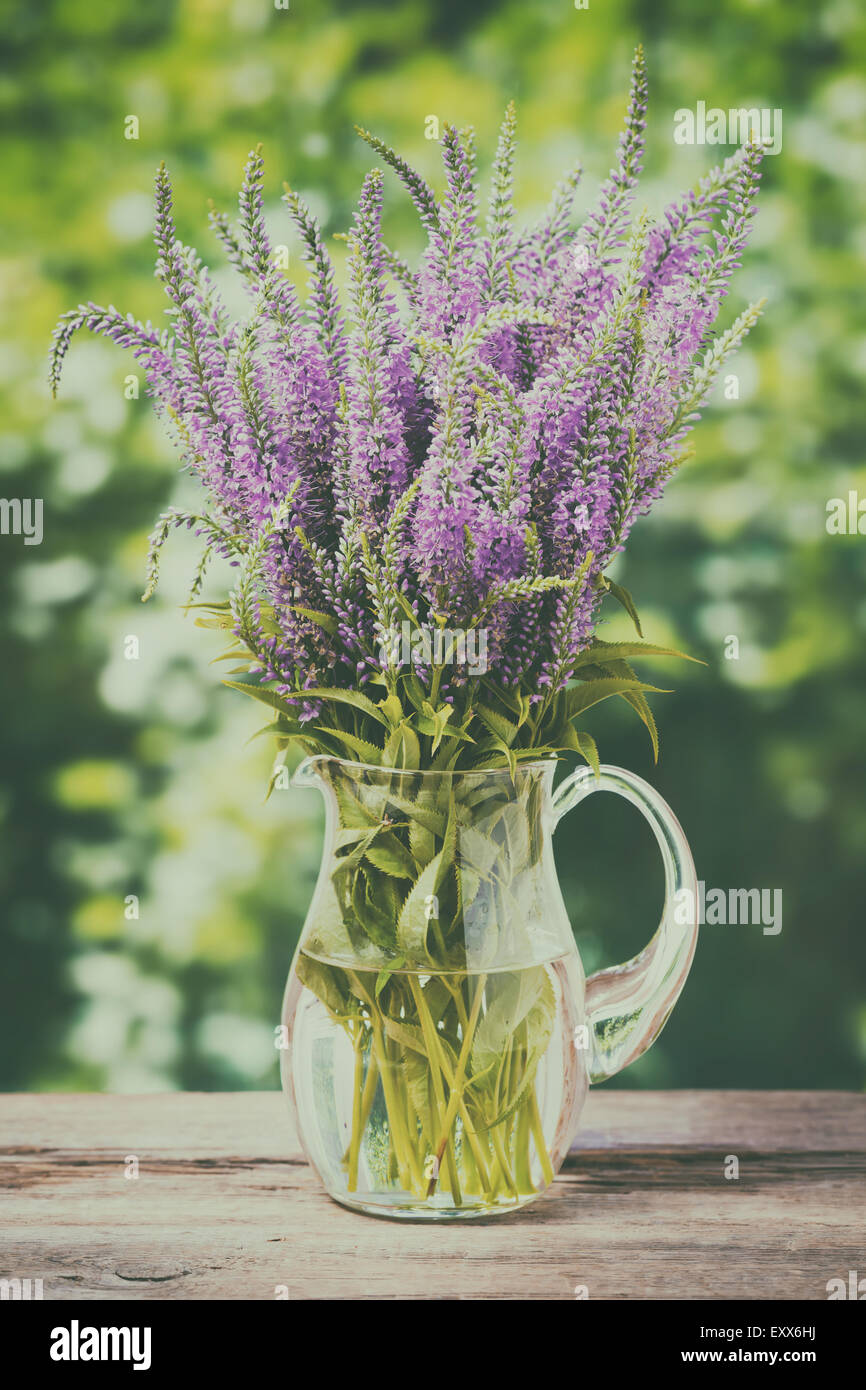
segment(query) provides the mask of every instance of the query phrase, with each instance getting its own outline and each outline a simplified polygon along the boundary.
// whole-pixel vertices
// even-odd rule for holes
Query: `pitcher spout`
[[[305,758],[295,770],[291,778],[292,787],[308,788],[313,787],[323,791],[326,785],[326,780],[323,775],[324,767],[333,760],[328,755],[320,754]]]

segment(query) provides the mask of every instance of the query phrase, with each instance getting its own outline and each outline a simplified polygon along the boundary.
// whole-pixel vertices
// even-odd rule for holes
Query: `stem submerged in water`
[[[353,1106],[352,1133],[348,1157],[348,1177],[347,1190],[353,1193],[357,1188],[358,1170],[361,1134],[363,1128],[361,1120],[363,1108],[362,1081],[363,1071],[363,1035],[360,1022],[358,1019],[354,1038],[355,1060],[353,1090]]]
[[[544,1136],[540,1113],[534,1084],[530,1089],[529,1107],[530,1111],[530,1124],[546,1187],[553,1183],[555,1175],[551,1163]]]
[[[427,1055],[430,1068],[437,1118],[440,1130],[444,1130],[445,1138],[444,1149],[447,1172],[453,1200],[457,1206],[462,1206],[462,1201],[453,1146],[445,1120],[446,1114],[444,1091],[442,1080],[442,1051],[436,1029],[427,1004],[422,986],[416,977],[409,976],[410,987],[414,999],[427,1049]],[[435,1185],[435,1178],[438,1174],[438,1154],[432,1181]]]
[[[436,1184],[440,1163],[453,1126],[465,1087],[465,1074],[486,983],[486,975],[480,975],[470,1016],[466,1023],[457,1070],[452,1082],[450,1099],[443,1123],[441,1137],[436,1149],[434,1169],[427,1192],[427,1197],[432,1197]]]
[[[380,998],[361,970],[345,972],[359,1006],[352,1015],[341,1020],[351,1040],[354,1055],[350,1140],[343,1157],[349,1194],[358,1192],[361,1155],[380,1089],[387,1121],[387,1147],[376,1139],[365,1160],[390,1186],[395,1184],[423,1204],[439,1194],[460,1209],[469,1195],[484,1205],[512,1204],[540,1190],[533,1178],[532,1146],[536,1149],[545,1187],[554,1179],[533,1079],[526,1070],[537,1066],[537,1057],[531,1057],[526,1032],[518,1027],[505,1035],[500,1056],[474,1077],[471,1070],[473,1048],[480,1022],[491,1004],[487,974],[450,980],[437,975],[401,974],[394,980],[393,994]],[[485,1093],[483,1077],[486,1071],[492,1078]]]

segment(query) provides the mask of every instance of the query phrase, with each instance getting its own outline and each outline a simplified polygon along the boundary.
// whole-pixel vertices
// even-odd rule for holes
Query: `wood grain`
[[[572,1299],[581,1284],[591,1299],[826,1299],[826,1281],[854,1269],[866,1274],[866,1097],[839,1092],[592,1092],[577,1144],[549,1194],[523,1212],[459,1225],[422,1225],[370,1219],[331,1203],[301,1156],[279,1093],[128,1096],[19,1095],[0,1097],[0,1277],[42,1278],[45,1299],[274,1299],[282,1287],[291,1299],[350,1298]],[[133,1154],[139,1160],[139,1178],[126,1178],[124,1160]],[[725,1179],[728,1155],[739,1159],[739,1179]]]

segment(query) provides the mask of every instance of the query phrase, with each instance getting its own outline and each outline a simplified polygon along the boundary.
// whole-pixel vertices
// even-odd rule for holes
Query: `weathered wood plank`
[[[577,1146],[550,1193],[522,1213],[459,1225],[429,1226],[372,1220],[330,1203],[300,1155],[279,1094],[119,1096],[12,1096],[0,1098],[0,1187],[3,1193],[0,1274],[43,1279],[45,1298],[272,1299],[282,1285],[292,1298],[572,1298],[581,1284],[593,1299],[826,1298],[826,1280],[856,1268],[866,1273],[866,1098],[843,1093],[637,1092],[593,1092]],[[740,1161],[739,1179],[725,1179],[725,1158],[733,1153]],[[123,1160],[133,1153],[139,1160],[139,1179],[126,1179]]]
[[[238,1155],[284,1157],[299,1153],[287,1110],[280,1092],[247,1092],[239,1093],[168,1093],[150,1096],[45,1094],[0,1094],[0,1154],[11,1146],[128,1148],[152,1147],[180,1149],[186,1156],[209,1150],[226,1151],[227,1138]],[[668,1092],[619,1091],[592,1089],[583,1113],[577,1147],[720,1145],[735,1143],[761,1149],[819,1147],[827,1151],[866,1148],[866,1095],[846,1092],[748,1091],[684,1091]]]

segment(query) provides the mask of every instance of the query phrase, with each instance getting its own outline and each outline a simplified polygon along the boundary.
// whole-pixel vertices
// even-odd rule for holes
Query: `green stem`
[[[494,1149],[504,1181],[514,1197],[518,1197],[517,1185],[509,1161],[501,1130],[501,1126],[497,1125],[490,1131]]]
[[[375,1016],[372,1020],[374,1043],[388,1114],[391,1136],[398,1168],[398,1176],[401,1184],[407,1191],[411,1188],[414,1180],[421,1181],[417,1166],[417,1158],[414,1154],[403,1125],[403,1119],[394,1086],[393,1075],[381,1026]]]
[[[351,1141],[349,1147],[348,1178],[347,1191],[352,1192],[357,1190],[359,1156],[362,1127],[362,1093],[363,1059],[362,1032],[360,1019],[356,1023],[356,1034],[354,1039],[355,1059],[353,1090],[353,1108]]]
[[[444,667],[434,665],[433,674],[429,696],[430,704],[435,708]]]
[[[382,1080],[392,1141],[398,1166],[399,1181],[408,1190],[423,1191],[423,1181],[415,1145],[406,1127],[404,1114],[397,1092],[387,1042],[382,1027],[380,1010],[354,972],[348,971],[348,975],[360,997],[364,1000],[369,1010],[373,1034],[374,1050]]]
[[[465,1177],[464,1182],[464,1189],[469,1192],[478,1192],[480,1188],[480,1180],[476,1163],[471,1148],[464,1134],[461,1149],[461,1159]]]
[[[447,953],[447,949],[438,916],[430,919],[436,942],[437,947],[440,954],[440,959],[445,960]]]
[[[362,1137],[366,1130],[375,1097],[379,1074],[374,1052],[371,1045],[369,1053],[366,1076],[364,1083],[361,1102],[360,1123],[360,1136]],[[343,1158],[343,1163],[348,1166],[351,1145],[346,1148]]]
[[[553,1183],[555,1175],[551,1163],[544,1136],[534,1083],[530,1088],[529,1106],[530,1110],[530,1124],[546,1187]]]
[[[493,1184],[488,1165],[490,1161],[490,1151],[485,1138],[484,1143],[473,1127],[464,1103],[462,1099],[458,1108],[461,1120],[463,1135],[466,1137],[484,1194],[489,1195],[493,1190]]]
[[[486,975],[480,975],[478,982],[470,1016],[464,1033],[456,1072],[453,1079],[449,1101],[440,1133],[440,1138],[435,1151],[435,1164],[428,1188],[427,1194],[428,1198],[432,1196],[435,1189],[440,1163],[454,1123],[465,1086],[465,1074],[486,983]]]
[[[374,1053],[371,1046],[369,1057],[367,1073],[364,1085],[361,1107],[361,1134],[365,1131],[368,1123],[375,1095],[379,1074]]]
[[[531,1171],[530,1138],[531,1134],[530,1109],[528,1101],[524,1100],[519,1107],[515,1135],[515,1174],[520,1192],[532,1193],[536,1190]]]
[[[488,1171],[488,1163],[490,1159],[490,1151],[485,1138],[483,1143],[472,1123],[462,1094],[458,1104],[458,1111],[464,1134],[468,1140],[481,1182],[487,1194],[492,1193],[493,1189]],[[454,1079],[447,1056],[438,1046],[438,1035],[436,1035],[439,1066],[449,1086],[449,1090],[453,1089]]]
[[[461,1028],[464,1034],[468,1026],[468,1017],[463,997],[462,986],[454,984],[447,975],[442,975],[442,980],[454,999]]]
[[[420,1135],[419,1116],[413,1103],[406,1079],[404,1067],[398,1064],[395,1069],[395,1091],[404,1121],[404,1128],[406,1136],[414,1189],[422,1196],[424,1189],[424,1175],[422,1161],[424,1146]]]
[[[513,1065],[516,1045],[512,1034],[510,1044],[502,1059],[498,1087],[498,1095],[501,1090],[501,1099],[499,1103],[499,1110],[508,1110],[512,1104],[511,1085]]]
[[[419,982],[414,976],[410,976],[410,985],[421,1025],[427,1051],[433,1085],[438,1127],[441,1133],[444,1124],[445,1102],[439,1059],[441,1052],[437,1033]],[[463,1205],[452,1144],[448,1141],[446,1132],[445,1160],[452,1197],[456,1206]]]

